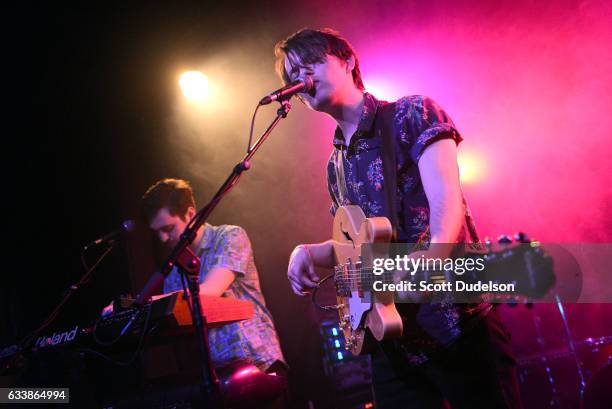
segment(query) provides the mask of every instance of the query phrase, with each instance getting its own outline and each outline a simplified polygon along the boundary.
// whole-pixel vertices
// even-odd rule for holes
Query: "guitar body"
[[[387,257],[387,254],[374,254],[370,247],[362,248],[363,244],[391,242],[392,228],[388,219],[383,217],[366,218],[360,207],[350,205],[340,207],[336,212],[333,228],[334,255],[336,260],[335,279],[340,325],[346,341],[346,348],[356,355],[367,353],[370,349],[367,341],[372,337],[378,341],[400,337],[403,330],[402,320],[394,304],[394,294],[390,292],[373,292],[366,286],[362,286],[362,279],[367,269],[371,268],[373,259],[379,257]]]
[[[369,341],[375,340],[379,341],[401,337],[403,330],[403,323],[395,305],[393,292],[371,292],[373,259],[388,257],[387,246],[363,246],[367,244],[385,244],[390,242],[392,235],[392,226],[386,217],[367,218],[358,206],[341,206],[336,212],[333,228],[333,243],[335,260],[334,277],[340,323],[346,342],[346,349],[357,355],[371,351]],[[468,244],[462,258],[479,258],[486,263],[486,269],[469,272],[456,276],[471,283],[485,282],[513,283],[517,286],[508,293],[475,292],[476,299],[462,297],[463,293],[455,293],[460,302],[483,302],[482,296],[499,302],[503,300],[540,299],[555,285],[555,276],[551,257],[541,248],[539,243],[528,240],[524,233],[519,233],[514,244],[506,235],[501,237],[497,251],[493,251],[490,243],[485,250],[478,243],[477,250]],[[422,280],[434,283],[455,281],[454,271],[421,270],[410,274],[411,281]],[[388,279],[393,282],[392,274]]]

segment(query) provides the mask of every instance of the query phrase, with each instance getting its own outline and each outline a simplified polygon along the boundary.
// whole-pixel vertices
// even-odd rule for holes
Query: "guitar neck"
[[[356,269],[346,269],[339,265],[335,274],[336,284],[344,289],[355,290],[360,290],[366,288],[371,288],[375,282],[380,282],[384,284],[391,284],[396,283],[397,279],[396,272],[386,270],[381,273],[375,273],[373,268],[363,267]],[[455,274],[451,271],[425,270],[421,269],[414,272],[407,273],[402,278],[403,281],[417,282],[422,281],[426,281],[434,283],[451,282]]]

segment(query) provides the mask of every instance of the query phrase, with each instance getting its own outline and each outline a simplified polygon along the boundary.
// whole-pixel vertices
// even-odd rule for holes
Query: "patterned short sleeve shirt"
[[[436,141],[449,138],[458,144],[463,140],[453,122],[444,110],[430,98],[419,95],[405,96],[396,102],[393,124],[386,129],[393,129],[395,146],[397,189],[395,193],[398,224],[396,228],[398,242],[415,243],[422,239],[428,245],[429,205],[419,173],[418,162],[426,148]],[[341,129],[336,127],[333,143],[334,147],[327,166],[328,189],[332,200],[331,212],[334,216],[339,206],[348,205],[359,205],[367,217],[389,216],[384,189],[383,163],[381,154],[382,137],[374,132],[375,116],[383,103],[369,93],[365,93],[363,110],[357,128],[347,148]],[[426,304],[398,306],[412,337],[402,344],[410,362],[418,364],[428,360],[428,345],[448,345],[488,311],[490,306],[482,304],[474,305],[460,305],[442,302]],[[462,242],[477,238],[471,215],[464,198],[465,222],[457,241]]]
[[[261,290],[250,241],[245,231],[241,227],[228,225],[214,226],[206,223],[203,237],[196,253],[201,259],[200,283],[205,280],[207,272],[216,267],[229,269],[235,273],[235,279],[222,296],[245,300],[254,304],[254,318],[209,329],[209,341],[212,360],[218,367],[239,360],[250,361],[264,371],[277,360],[284,362],[282,353],[271,315],[266,306]],[[182,286],[180,274],[174,269],[164,281],[164,293],[182,290]]]
[[[429,225],[429,208],[418,169],[418,162],[425,149],[434,142],[443,139],[453,139],[457,144],[463,140],[454,124],[447,114],[432,100],[424,96],[415,95],[402,98],[397,101],[393,127],[396,135],[397,186],[398,232],[398,240],[406,242],[416,242]],[[356,131],[347,148],[340,128],[336,129],[333,143],[335,148],[332,153],[327,166],[328,187],[332,201],[331,213],[334,214],[340,205],[359,204],[367,217],[387,216],[385,202],[383,168],[381,153],[382,138],[373,132],[374,120],[381,102],[370,94],[365,92],[363,111]]]

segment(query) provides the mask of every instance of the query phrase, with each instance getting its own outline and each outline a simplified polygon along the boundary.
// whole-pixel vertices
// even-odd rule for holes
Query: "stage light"
[[[203,102],[208,97],[210,90],[208,78],[202,73],[198,71],[189,71],[184,73],[180,76],[179,83],[182,93],[188,100],[196,102]]]
[[[389,84],[384,81],[378,80],[370,81],[364,84],[366,91],[370,93],[379,99],[388,101],[392,101],[398,99],[399,97],[397,94],[397,89],[395,89]]]
[[[461,183],[466,185],[474,183],[482,179],[486,172],[484,160],[473,152],[462,152],[458,154],[458,164]]]

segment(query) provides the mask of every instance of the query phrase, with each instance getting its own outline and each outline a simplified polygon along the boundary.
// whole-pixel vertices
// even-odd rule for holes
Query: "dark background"
[[[139,199],[147,187],[162,177],[181,177],[192,181],[199,205],[205,203],[241,156],[254,103],[268,91],[278,87],[272,50],[275,43],[303,26],[335,26],[356,44],[372,42],[378,28],[410,21],[405,29],[420,31],[452,24],[477,29],[472,23],[489,19],[496,32],[496,20],[536,21],[543,15],[560,19],[582,13],[598,2],[564,2],[552,10],[525,0],[517,10],[512,2],[475,10],[466,2],[450,8],[443,1],[427,6],[420,2],[405,1],[399,13],[389,2],[370,2],[359,9],[348,10],[343,2],[171,2],[108,3],[29,7],[7,10],[4,52],[6,97],[3,197],[5,229],[4,282],[0,288],[0,346],[16,343],[38,326],[54,307],[69,284],[81,278],[80,248],[89,241],[118,227],[122,220],[137,217]],[[294,397],[302,403],[316,395],[318,385],[323,382],[316,312],[308,301],[293,296],[285,279],[287,256],[296,244],[325,240],[332,231],[323,169],[330,150],[329,137],[334,125],[295,103],[289,119],[282,123],[253,162],[254,166],[213,216],[210,222],[242,225],[251,238],[266,300],[275,319],[284,352],[293,370]],[[493,194],[488,183],[466,188],[484,236],[525,228],[538,237],[550,241],[610,241],[609,194],[607,145],[593,138],[608,126],[595,114],[607,101],[599,98],[594,109],[579,112],[592,127],[589,140],[602,156],[579,154],[562,146],[551,149],[555,160],[528,151],[519,163],[509,147],[512,141],[523,149],[533,143],[528,134],[499,142],[492,134],[477,135],[471,111],[453,117],[461,129],[469,129],[488,146],[500,146],[496,168],[486,171],[492,177],[506,175]],[[64,307],[55,325],[60,328],[92,323],[103,306],[118,294],[137,292],[152,269],[150,238],[141,224],[100,266],[91,280]],[[202,114],[200,126],[182,127],[176,73],[184,68],[204,66],[213,60],[221,63],[207,65],[230,73],[223,92],[223,110]],[[607,305],[568,308],[577,337],[609,335]],[[520,348],[529,350],[534,342],[530,330],[517,324],[527,320],[521,313],[507,315],[507,323],[515,326]],[[553,308],[547,308],[549,335],[562,340],[562,331]],[[533,177],[532,164],[560,170],[554,177]],[[516,23],[516,38],[528,37],[532,30]],[[609,59],[587,64],[603,72]],[[274,112],[261,113],[259,132]],[[444,100],[460,105],[470,94]],[[522,195],[526,188],[541,191],[540,195]],[[474,77],[473,92],[484,89]],[[549,138],[563,141],[563,135],[547,133]],[[584,170],[573,179],[569,170]],[[381,47],[388,59],[393,49]],[[418,74],[418,65],[407,72]],[[586,166],[584,157],[595,158]],[[495,53],[494,47],[480,53]],[[551,217],[551,209],[561,209]]]
[[[137,230],[120,243],[96,270],[90,282],[82,287],[62,309],[57,319],[43,334],[78,325],[90,326],[104,306],[118,294],[137,293],[153,268],[151,238],[138,218],[139,199],[148,186],[164,176],[191,179],[200,205],[215,191],[246,148],[247,127],[256,99],[252,96],[235,127],[226,132],[236,134],[239,145],[200,148],[190,160],[180,155],[185,146],[173,146],[166,127],[179,86],[169,71],[205,56],[223,52],[226,45],[265,31],[267,84],[249,85],[254,96],[278,87],[279,81],[273,72],[273,44],[288,33],[269,29],[284,12],[268,2],[186,2],[170,4],[162,1],[130,5],[118,3],[21,8],[10,13],[14,51],[6,54],[26,81],[9,80],[17,101],[8,111],[10,149],[5,149],[5,177],[6,229],[14,234],[6,253],[6,279],[0,290],[0,346],[16,344],[40,325],[68,288],[84,274],[79,254],[84,244],[119,227],[120,222],[131,217],[139,222]],[[315,313],[309,302],[293,297],[285,278],[286,260],[297,239],[284,240],[281,232],[268,231],[260,225],[271,220],[270,230],[275,230],[274,216],[285,204],[265,205],[263,211],[246,216],[263,203],[265,182],[252,170],[242,180],[251,179],[251,193],[260,190],[259,196],[236,199],[239,184],[210,222],[240,224],[246,228],[252,240],[264,290],[283,339],[283,349],[294,370],[293,382],[298,386],[294,399],[304,401],[308,389],[323,380]],[[214,179],[187,169],[186,160],[219,161]],[[87,255],[91,264],[102,251],[94,248]],[[276,251],[261,252],[262,244]],[[231,96],[244,92],[236,86]],[[301,232],[309,226],[299,226],[294,231]],[[229,128],[227,119],[222,126]]]

